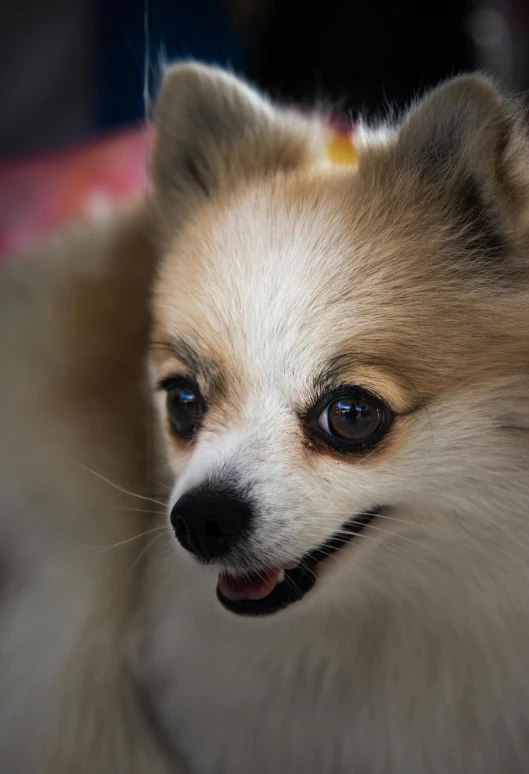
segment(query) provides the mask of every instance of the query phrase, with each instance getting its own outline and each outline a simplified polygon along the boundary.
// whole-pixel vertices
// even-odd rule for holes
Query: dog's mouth
[[[254,616],[270,615],[281,610],[302,599],[316,584],[320,567],[334,554],[361,533],[373,520],[381,510],[377,507],[358,515],[354,519],[345,523],[340,531],[331,536],[327,541],[304,555],[298,562],[276,567],[269,567],[259,571],[242,573],[236,575],[227,570],[222,570],[218,578],[217,595],[219,600],[225,608],[239,615]]]

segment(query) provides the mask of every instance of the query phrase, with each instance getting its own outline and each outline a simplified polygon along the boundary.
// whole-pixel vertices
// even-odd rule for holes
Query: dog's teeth
[[[285,572],[282,568],[279,572],[277,580],[277,584],[278,584],[284,581],[285,577]]]

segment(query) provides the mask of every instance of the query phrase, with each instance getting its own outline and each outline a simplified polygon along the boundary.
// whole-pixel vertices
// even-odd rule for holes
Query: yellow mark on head
[[[329,141],[327,148],[327,154],[329,159],[332,163],[344,165],[356,165],[357,159],[355,148],[350,136],[345,134],[334,134]]]

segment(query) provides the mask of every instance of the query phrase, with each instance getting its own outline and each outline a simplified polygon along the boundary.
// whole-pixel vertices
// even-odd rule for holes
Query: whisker
[[[93,546],[92,548],[98,549],[103,551],[107,551],[114,548],[118,547],[131,542],[145,536],[162,530],[165,531],[167,530],[166,526],[160,526],[140,533],[117,543],[105,546]]]
[[[284,576],[284,582],[286,582],[295,590],[296,594],[301,595],[300,589],[292,578],[288,576],[287,571],[285,571]],[[304,572],[306,568],[301,568],[301,562],[299,566]]]
[[[380,543],[373,537],[361,533],[355,536],[357,538],[362,538],[366,540],[376,541],[378,545],[383,546],[397,555],[416,569],[415,565],[411,561],[411,560],[404,556],[393,546],[386,543]],[[336,551],[342,550],[351,543],[350,538],[346,539],[338,536],[335,538],[343,544],[334,550]],[[328,556],[332,556],[334,552],[326,552],[325,549],[319,549]],[[344,532],[346,535],[350,533]]]
[[[371,529],[400,539],[410,543],[422,549],[428,550],[428,551],[436,556],[439,556],[438,552],[429,546],[419,543],[396,532],[392,532],[388,530],[383,529],[372,524],[367,525],[367,529]],[[360,521],[352,519],[349,523],[358,525],[363,527],[363,523]],[[357,536],[361,536],[364,534],[362,532]],[[343,532],[343,530],[339,530],[339,532]]]
[[[164,483],[152,478],[148,477],[147,476],[146,480],[156,485],[161,487],[165,490],[169,491],[169,493],[172,489],[172,487]]]
[[[138,512],[147,514],[151,514],[161,516],[166,516],[166,510],[154,510],[139,508],[131,508],[124,506],[120,506],[114,505],[109,507],[111,507],[117,510],[129,511],[132,512]]]
[[[443,536],[443,532],[429,525],[422,524],[381,513],[378,513],[374,515],[377,520],[379,518],[393,521],[432,532],[432,533]],[[340,511],[332,512],[327,511],[327,512],[314,513],[311,515],[319,518],[323,521],[328,522],[329,518],[338,517],[343,518],[344,523],[350,521],[350,517]],[[370,515],[365,513],[360,513],[355,517]]]
[[[378,554],[375,554],[376,558],[384,564],[390,571],[393,574],[400,578],[402,582],[406,584],[407,582],[406,578],[394,569],[389,563],[384,561]],[[409,560],[397,551],[394,547],[384,544],[386,549],[390,550],[395,554],[408,563],[415,569],[415,565]],[[335,552],[343,549],[348,542],[349,541],[344,541],[344,545],[337,549],[335,549]],[[369,538],[369,536],[361,536],[365,539],[369,539],[374,540],[374,538]],[[326,554],[329,558],[334,554]],[[378,546],[383,545],[379,543]]]
[[[150,548],[152,548],[160,538],[164,536],[164,534],[160,532],[160,534],[156,535],[142,550],[134,562],[127,575],[127,583],[134,570],[142,558]]]
[[[447,540],[451,536],[444,530],[435,528],[430,525],[421,524],[380,513],[376,517],[419,528],[426,531],[442,540]],[[435,550],[430,546],[414,541],[410,538],[397,532],[382,529],[374,524],[370,524],[369,528],[389,534],[408,542],[414,543],[419,547],[428,551],[438,557],[447,558]],[[522,557],[503,543],[504,542],[488,534],[486,539],[495,545],[508,556],[519,561]],[[458,533],[458,538],[459,542],[474,551],[479,550],[479,546],[473,541],[466,541],[466,537],[465,533]],[[329,519],[333,517],[331,513],[316,514],[323,521],[327,523]],[[498,525],[497,529],[500,535],[509,533],[502,532]],[[343,514],[336,512],[334,516],[339,515],[343,518]],[[356,520],[348,520],[354,524]]]
[[[150,502],[151,502],[165,508],[165,503],[149,497],[135,493],[111,481],[101,474],[84,465],[80,463],[77,463],[78,465],[94,475],[116,489],[130,496]]]

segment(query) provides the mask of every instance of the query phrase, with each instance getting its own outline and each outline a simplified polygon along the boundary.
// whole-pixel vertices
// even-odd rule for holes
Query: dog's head
[[[357,167],[334,165],[325,158],[327,131],[321,124],[275,108],[230,74],[197,65],[181,65],[168,72],[159,99],[156,143],[152,160],[153,200],[162,258],[155,288],[151,364],[162,427],[175,481],[170,503],[171,522],[179,542],[200,561],[219,569],[218,599],[237,614],[271,614],[307,596],[302,605],[400,587],[413,593],[426,584],[437,592],[457,583],[479,584],[485,573],[497,587],[506,564],[512,567],[527,557],[523,515],[528,495],[529,365],[528,329],[529,157],[517,107],[484,78],[466,76],[443,85],[410,110],[399,125],[380,131],[356,131]]]

